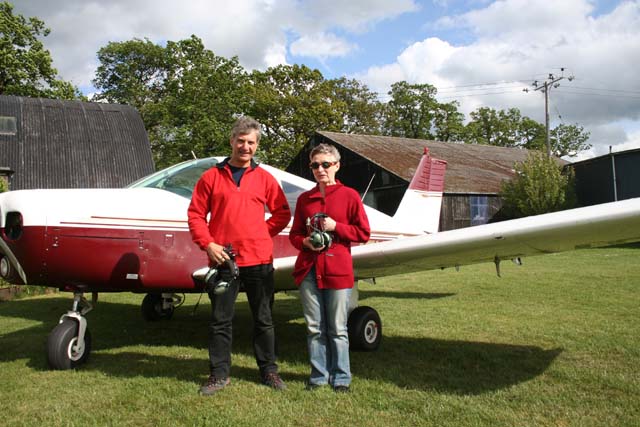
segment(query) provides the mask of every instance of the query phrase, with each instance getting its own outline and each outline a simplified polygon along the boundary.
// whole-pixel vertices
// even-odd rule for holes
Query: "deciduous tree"
[[[43,21],[35,17],[26,18],[21,15],[14,15],[12,4],[3,1],[0,5],[0,94],[61,99],[76,99],[82,97],[78,89],[71,84],[59,78],[49,51],[45,49],[39,38],[47,36],[50,32]]]
[[[136,39],[123,42],[112,42],[99,50],[98,55],[100,64],[93,84],[101,91],[96,97],[109,101],[133,105],[140,111],[152,145],[157,167],[163,167],[192,157],[192,153],[199,157],[229,153],[229,130],[237,115],[247,112],[249,101],[247,94],[247,75],[236,58],[228,59],[216,55],[205,47],[196,35],[187,39],[176,42],[170,40],[164,47],[145,40]]]
[[[572,208],[576,202],[573,174],[569,167],[565,172],[556,158],[547,156],[545,152],[535,150],[530,152],[526,160],[515,165],[516,177],[512,180],[504,183],[502,188],[503,208],[503,216],[513,218],[535,215]]]

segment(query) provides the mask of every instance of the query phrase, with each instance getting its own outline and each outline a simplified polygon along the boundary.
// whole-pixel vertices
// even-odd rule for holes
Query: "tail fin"
[[[444,182],[447,161],[431,158],[428,148],[425,147],[423,155],[410,184],[393,218],[394,223],[404,224],[426,233],[434,233],[438,232]]]

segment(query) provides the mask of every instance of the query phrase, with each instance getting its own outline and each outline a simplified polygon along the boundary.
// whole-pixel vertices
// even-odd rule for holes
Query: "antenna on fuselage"
[[[195,151],[191,150],[191,154],[192,154],[194,160],[198,158],[197,157],[194,152]]]

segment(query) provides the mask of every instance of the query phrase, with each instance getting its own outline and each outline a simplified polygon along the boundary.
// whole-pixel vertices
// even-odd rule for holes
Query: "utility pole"
[[[549,110],[549,92],[552,87],[557,88],[561,84],[557,83],[565,78],[563,74],[565,68],[561,68],[561,76],[555,76],[551,73],[549,74],[547,79],[542,83],[537,82],[539,81],[534,81],[532,85],[535,91],[542,91],[545,96],[545,119],[546,141],[547,154],[549,158],[551,156],[550,137]],[[574,76],[565,77],[570,81],[574,80]],[[528,92],[528,89],[524,89],[524,91]]]

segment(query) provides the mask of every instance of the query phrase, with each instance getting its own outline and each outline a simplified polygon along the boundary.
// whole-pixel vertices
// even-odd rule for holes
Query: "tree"
[[[368,87],[357,80],[353,79],[350,80],[343,77],[342,78],[334,79],[328,81],[331,94],[332,104],[338,108],[342,118],[342,122],[341,131],[346,133],[369,134],[380,134],[381,129],[380,122],[382,114],[383,106],[377,99],[377,95],[370,91]]]
[[[104,47],[100,48],[97,54],[99,64],[92,84],[101,91],[95,95],[95,99],[130,105],[142,112],[147,104],[157,103],[163,97],[163,87],[167,77],[168,67],[166,66],[165,49],[147,39],[134,39],[129,41],[119,42],[110,42]]]
[[[475,144],[479,144],[492,145],[506,147],[514,147],[522,145],[520,130],[522,119],[519,109],[513,108],[506,110],[496,110],[486,107],[482,107],[477,110],[470,113],[471,121],[465,126],[465,142]]]
[[[434,122],[439,103],[435,98],[437,91],[434,86],[427,84],[410,84],[404,81],[391,84],[391,89],[388,93],[391,97],[385,107],[383,122],[384,135],[423,139],[434,139]]]
[[[502,188],[503,208],[502,206],[503,216],[513,218],[535,215],[567,209],[574,207],[576,202],[572,169],[568,168],[564,173],[556,158],[548,157],[544,151],[531,151],[524,162],[515,165],[516,177],[512,180],[504,183]]]
[[[57,77],[57,71],[52,65],[52,59],[49,51],[45,49],[38,37],[45,37],[50,33],[50,29],[46,28],[43,21],[35,17],[26,18],[21,15],[13,15],[13,5],[3,1],[0,5],[0,94],[10,95],[64,99],[76,99],[82,97],[78,89],[68,82],[62,80]]]
[[[438,108],[435,112],[434,123],[435,132],[434,136],[436,140],[445,142],[452,141],[459,141],[463,140],[464,134],[464,115],[458,111],[459,102],[454,101],[449,103],[439,104]]]
[[[255,71],[251,74],[251,92],[248,97],[253,101],[248,112],[264,126],[264,134],[259,155],[262,160],[279,167],[286,167],[317,129],[336,131],[342,131],[345,116],[348,116],[347,107],[343,101],[335,98],[332,84],[325,80],[320,71],[311,69],[303,65],[278,65],[263,72]]]
[[[199,157],[229,153],[229,131],[236,117],[246,112],[249,105],[247,94],[247,75],[236,58],[228,59],[218,56],[204,48],[202,41],[195,35],[187,39],[176,42],[169,40],[164,48],[147,40],[136,39],[124,42],[112,42],[98,51],[100,64],[93,84],[101,91],[96,98],[131,105],[139,110],[148,132],[157,167],[163,167],[192,157],[192,153]]]
[[[559,157],[575,157],[579,152],[590,149],[593,145],[586,143],[590,136],[590,132],[585,132],[583,127],[576,124],[574,125],[569,125],[561,124],[550,131],[550,142],[552,155]]]

